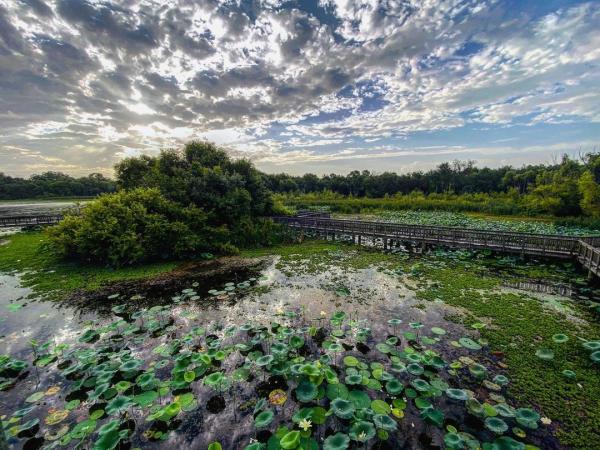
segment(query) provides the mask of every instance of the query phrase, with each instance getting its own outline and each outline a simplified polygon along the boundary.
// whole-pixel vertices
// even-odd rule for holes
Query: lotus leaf
[[[516,410],[515,417],[517,422],[521,425],[527,428],[533,429],[537,429],[537,423],[540,419],[540,415],[535,411],[531,409],[527,408],[520,408]]]
[[[323,450],[344,450],[348,448],[350,442],[350,438],[345,434],[339,432],[326,438],[323,444]]]
[[[348,419],[352,417],[354,413],[355,409],[353,402],[339,398],[332,401],[330,406],[333,413],[337,416],[343,419]]]
[[[541,359],[545,361],[549,361],[554,359],[554,353],[552,350],[545,348],[541,348],[536,351],[535,354],[539,359]]]
[[[414,375],[418,376],[423,374],[424,372],[424,368],[420,365],[416,363],[412,363],[407,365],[407,371],[413,375]]]
[[[392,350],[388,344],[384,343],[378,343],[376,346],[377,350],[378,350],[382,353],[386,354],[391,352],[391,350]]]
[[[123,380],[121,381],[120,381],[114,386],[116,390],[120,393],[124,392],[125,391],[131,387],[132,383],[128,381],[124,380]]]
[[[457,341],[461,344],[460,345],[468,349],[473,350],[479,350],[481,349],[481,345],[476,342],[475,341],[468,337],[462,337]]]
[[[494,406],[496,410],[500,416],[510,418],[515,417],[516,411],[514,408],[504,403],[500,403]]]
[[[431,423],[441,428],[443,424],[444,417],[443,413],[439,410],[435,409],[431,407],[429,407],[421,410],[421,417],[427,422]]]
[[[591,351],[595,351],[600,350],[600,341],[587,341],[582,344],[582,345],[586,350]]]
[[[487,370],[485,366],[484,366],[480,364],[476,363],[469,366],[469,372],[476,378],[481,379],[485,377],[487,373]]]
[[[265,444],[258,442],[256,442],[245,446],[243,450],[263,450],[266,448]]]
[[[28,396],[25,400],[28,403],[35,403],[42,399],[44,397],[45,393],[41,391],[32,394]]]
[[[381,383],[377,380],[371,378],[367,380],[366,385],[369,388],[375,390],[380,390],[383,388],[382,387]]]
[[[45,418],[44,422],[48,425],[53,425],[57,424],[61,422],[67,418],[69,414],[69,411],[65,410],[56,410],[51,413]]]
[[[495,383],[501,386],[504,386],[508,384],[509,382],[508,378],[506,376],[499,374],[498,374],[493,379]]]
[[[524,450],[525,446],[524,444],[515,440],[510,437],[506,436],[502,436],[495,439],[493,443],[493,449],[510,450]]]
[[[99,335],[97,331],[93,329],[87,329],[79,338],[79,342],[84,343],[90,343],[98,339]]]
[[[349,392],[347,387],[343,384],[339,383],[337,384],[328,384],[326,390],[326,395],[330,400],[334,400],[337,398],[348,399]]]
[[[375,428],[372,423],[365,421],[357,421],[351,426],[349,434],[350,439],[360,442],[366,442],[371,439],[375,436]]]
[[[125,438],[127,431],[125,430],[120,433],[119,428],[120,423],[118,420],[114,420],[109,422],[101,427],[98,432],[99,438],[94,444],[93,450],[109,450],[115,448],[121,439]]]
[[[290,339],[290,346],[296,349],[301,349],[299,348],[303,347],[305,342],[304,337],[300,336],[292,336]]]
[[[356,409],[360,409],[369,408],[371,403],[371,399],[369,398],[368,394],[363,391],[355,390],[349,392],[348,399],[350,401],[353,403]]]
[[[287,450],[296,449],[300,444],[300,438],[301,436],[299,431],[290,431],[284,435],[281,439],[279,443],[282,449]]]
[[[276,389],[272,391],[271,391],[269,395],[269,401],[272,405],[281,406],[285,403],[287,399],[287,395],[286,392],[280,389]]]
[[[362,383],[363,378],[362,376],[357,374],[352,374],[354,375],[349,375],[345,377],[345,383],[349,385],[358,385]]]
[[[385,415],[390,413],[391,412],[391,408],[386,402],[382,400],[376,399],[371,402],[371,409],[377,414],[383,414]]]
[[[223,382],[224,378],[224,376],[222,372],[214,372],[204,378],[204,384],[213,388],[219,385]]]
[[[359,360],[353,356],[345,356],[343,360],[345,366],[354,367],[355,367],[359,364]]]
[[[107,404],[105,410],[107,414],[112,415],[118,414],[133,405],[131,397],[125,396],[117,396]]]
[[[397,425],[396,421],[391,418],[387,415],[379,414],[373,415],[373,421],[376,427],[383,430],[388,431],[393,431],[397,429]]]
[[[142,393],[137,395],[132,398],[133,403],[143,408],[147,407],[153,403],[158,397],[158,393],[155,391],[146,391]]]
[[[309,402],[316,398],[318,394],[317,386],[313,383],[307,380],[302,380],[299,384],[295,391],[296,392],[296,396],[300,402]]]
[[[420,379],[415,379],[411,381],[411,385],[418,391],[423,392],[427,391],[431,388],[428,382],[424,380]]]
[[[432,404],[427,398],[423,397],[418,397],[413,401],[415,401],[415,405],[418,409],[422,410],[427,409],[432,407]]]
[[[556,343],[564,343],[568,341],[569,339],[569,337],[567,335],[563,334],[555,334],[552,336],[552,340]]]
[[[395,379],[391,379],[393,380],[388,381],[385,386],[388,393],[392,395],[397,395],[401,393],[404,388],[403,384],[397,380]]]
[[[464,448],[463,443],[463,441],[460,435],[455,432],[449,432],[451,433],[446,433],[444,436],[444,443],[448,449],[460,449]]]
[[[265,410],[258,414],[254,419],[255,426],[257,429],[261,429],[265,428],[272,422],[274,418],[274,414],[273,411],[269,410]]]

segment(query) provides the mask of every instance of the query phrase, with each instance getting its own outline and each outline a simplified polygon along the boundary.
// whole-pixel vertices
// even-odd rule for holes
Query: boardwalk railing
[[[63,215],[56,214],[52,215],[47,215],[25,216],[14,216],[0,217],[0,228],[15,227],[20,227],[42,225],[56,224],[63,219]]]
[[[596,275],[600,274],[600,237],[576,237],[502,231],[493,231],[434,226],[415,225],[368,221],[299,216],[300,217],[277,217],[273,220],[295,229],[319,233],[328,236],[344,235],[349,236],[360,244],[363,237],[382,240],[384,249],[395,242],[407,242],[439,245],[451,247],[475,249],[486,249],[495,251],[558,258],[574,258]]]

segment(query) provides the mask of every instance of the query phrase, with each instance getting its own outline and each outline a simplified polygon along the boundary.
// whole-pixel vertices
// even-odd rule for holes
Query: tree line
[[[29,178],[10,177],[0,171],[0,200],[10,200],[40,198],[57,197],[93,197],[103,193],[113,192],[116,191],[116,182],[98,173],[93,173],[87,176],[77,178],[58,172],[48,172],[37,175],[33,175]]]
[[[600,217],[600,153],[589,153],[576,159],[565,156],[554,164],[529,165],[519,168],[508,166],[497,168],[477,167],[473,161],[444,162],[431,170],[401,174],[393,172],[376,173],[355,170],[346,175],[331,174],[322,176],[311,174],[296,176],[285,174],[265,174],[253,168],[249,171],[248,161],[235,162],[241,172],[252,175],[252,179],[260,180],[261,187],[274,193],[296,196],[316,194],[324,198],[333,194],[355,198],[383,198],[417,193],[426,196],[444,195],[467,196],[475,194],[507,194],[506,199],[517,199],[529,211],[560,216],[585,216]],[[177,201],[191,200],[182,195],[181,162],[173,151],[164,151],[160,159],[160,177],[155,173],[158,169],[149,170],[150,166],[157,164],[155,158],[145,156],[126,160],[116,166],[116,182],[97,173],[78,179],[55,171],[32,176],[28,179],[10,177],[0,173],[0,199],[14,199],[75,196],[93,196],[135,186],[160,186],[164,192],[174,192]],[[234,179],[225,182],[220,174],[214,173],[202,181],[202,185],[188,187],[198,198],[211,204],[211,197],[225,203],[214,208],[217,213],[228,208],[232,214],[245,200]],[[220,165],[224,159],[217,161],[207,161],[202,163]]]
[[[582,214],[595,217],[600,216],[600,153],[589,153],[577,159],[570,158],[566,155],[557,163],[546,165],[530,165],[520,168],[506,166],[498,168],[476,167],[474,161],[443,163],[431,170],[400,174],[392,172],[377,174],[367,171],[353,171],[346,175],[329,174],[320,177],[313,174],[294,176],[285,173],[264,175],[267,185],[272,192],[299,196],[303,194],[320,193],[323,198],[333,194],[355,198],[380,198],[418,194],[428,196],[447,194],[452,198],[477,194],[508,194],[502,197],[517,199],[528,205],[530,210],[560,216],[577,216]]]

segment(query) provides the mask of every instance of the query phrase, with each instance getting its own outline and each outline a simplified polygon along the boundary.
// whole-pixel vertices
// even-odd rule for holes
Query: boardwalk
[[[577,260],[593,274],[600,275],[600,237],[575,237],[555,235],[463,229],[449,227],[429,226],[328,218],[323,215],[315,216],[302,215],[294,217],[276,217],[276,221],[297,230],[314,233],[333,238],[345,236],[351,238],[353,242],[360,244],[364,238],[382,242],[384,249],[402,243],[441,245],[447,247],[488,250],[525,255]]]
[[[20,227],[55,224],[62,220],[63,216],[59,214],[55,214],[53,215],[45,215],[23,216],[12,216],[0,217],[0,228]]]

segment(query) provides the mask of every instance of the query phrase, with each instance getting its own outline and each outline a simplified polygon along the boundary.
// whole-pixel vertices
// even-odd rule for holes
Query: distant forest
[[[403,209],[413,202],[415,207],[420,207],[414,199],[424,195],[431,201],[421,201],[422,206],[438,206],[442,196],[445,203],[454,203],[458,209],[474,209],[460,204],[462,200],[488,203],[484,211],[495,210],[492,204],[501,200],[504,204],[497,208],[498,213],[521,213],[550,214],[558,216],[577,216],[582,215],[600,217],[600,153],[589,153],[577,159],[570,158],[566,155],[558,162],[548,165],[530,165],[519,168],[508,166],[498,168],[476,167],[474,161],[443,163],[430,171],[401,174],[389,172],[374,175],[368,171],[354,171],[345,176],[332,174],[319,177],[312,174],[293,176],[286,174],[265,175],[267,186],[274,192],[284,194],[290,203],[300,206],[331,204],[335,195],[344,196],[346,201],[345,207],[350,208],[350,198],[381,199],[387,197],[402,197]],[[445,205],[444,210],[453,205]],[[322,193],[315,197],[313,193]]]
[[[100,174],[94,173],[84,177],[77,178],[58,172],[48,172],[38,175],[34,175],[27,179],[8,176],[0,172],[0,200],[10,200],[59,197],[89,197],[96,196],[102,193],[112,192],[116,191],[116,183]]]
[[[497,168],[477,167],[473,161],[462,161],[446,162],[429,171],[420,171],[403,174],[388,172],[378,174],[367,171],[353,171],[346,175],[333,174],[321,176],[306,174],[302,176],[293,176],[286,174],[261,174],[268,189],[275,193],[288,194],[330,193],[359,198],[379,198],[416,193],[427,195],[436,194],[498,194],[505,193],[522,197],[529,203],[536,203],[541,210],[557,215],[585,215],[600,216],[600,153],[589,153],[576,159],[565,156],[554,164],[528,165],[518,169],[508,166]],[[106,178],[99,174],[92,174],[86,177],[75,178],[57,172],[48,172],[25,179],[9,177],[0,173],[0,199],[12,199],[77,196],[93,196],[106,192],[112,192],[120,188],[119,183]]]

